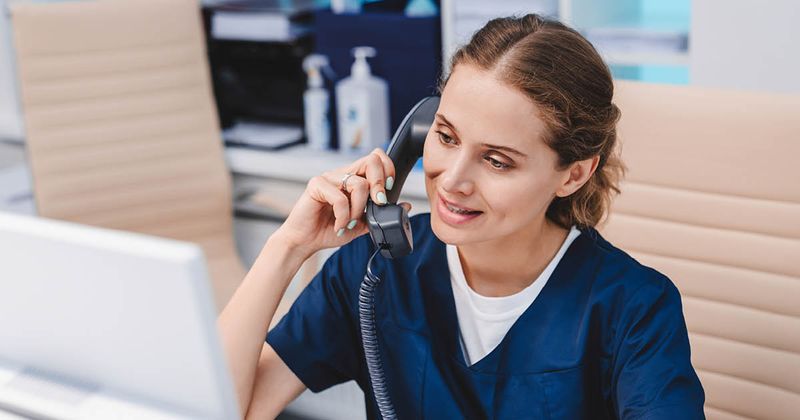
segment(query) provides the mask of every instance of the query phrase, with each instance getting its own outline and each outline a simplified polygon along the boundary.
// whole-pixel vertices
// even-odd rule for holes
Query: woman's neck
[[[545,220],[542,222],[508,236],[488,241],[457,246],[461,263],[467,283],[474,291],[483,296],[494,297],[508,296],[520,291],[534,282],[557,253],[568,234],[567,230]]]

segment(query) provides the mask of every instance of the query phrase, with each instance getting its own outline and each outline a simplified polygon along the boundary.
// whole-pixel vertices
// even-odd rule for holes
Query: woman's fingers
[[[343,233],[350,221],[350,201],[345,193],[336,186],[329,180],[329,176],[322,175],[312,178],[309,182],[309,192],[312,198],[320,202],[328,203],[332,206],[335,220],[334,223],[334,230],[340,237]],[[348,180],[348,184],[352,181]]]
[[[386,178],[385,188],[388,190],[392,190],[395,179],[395,170],[394,165],[390,157],[381,149],[377,147],[372,153],[376,155],[381,160],[384,170],[384,174]]]
[[[366,178],[370,185],[370,194],[373,201],[379,204],[386,204],[386,191],[392,189],[395,178],[395,169],[393,163],[387,154],[381,148],[376,148],[373,152],[363,157],[344,169],[344,171],[356,174]]]
[[[367,200],[374,186],[366,179],[354,174],[347,177],[346,182],[341,184],[346,175],[337,173],[329,172],[311,179],[308,184],[308,190],[311,198],[319,202],[329,204],[333,210],[333,229],[339,237],[348,231],[361,232],[366,226],[359,226],[359,221],[363,220],[363,216]],[[407,210],[411,211],[411,204],[407,202],[398,203]]]
[[[382,160],[380,158],[376,153],[371,153],[363,162],[366,179],[370,185],[371,196],[374,202],[381,205],[387,203],[387,198],[385,188],[386,177]]]
[[[375,149],[372,153],[360,159],[341,171],[327,172],[310,180],[308,186],[310,197],[319,202],[328,204],[333,208],[334,230],[340,237],[347,230],[361,231],[355,228],[363,218],[364,211],[369,197],[377,204],[382,205],[388,202],[386,192],[393,184],[395,173],[393,163],[383,150]],[[411,205],[404,203],[409,209]]]
[[[368,155],[339,170],[328,172],[313,178],[309,181],[303,198],[287,220],[294,225],[294,229],[301,233],[297,236],[300,241],[313,236],[325,246],[342,242],[337,240],[330,242],[331,238],[326,236],[317,236],[321,231],[332,228],[336,236],[348,236],[342,240],[363,234],[368,231],[364,215],[366,204],[370,197],[379,205],[387,204],[387,191],[393,187],[395,171],[392,161],[383,150],[377,149]],[[410,209],[410,204],[402,203],[405,208]]]
[[[366,203],[370,193],[370,184],[366,179],[358,176],[351,176],[348,180],[346,187],[350,198],[350,221],[347,226],[348,229],[353,229],[361,219],[364,213],[366,207]]]

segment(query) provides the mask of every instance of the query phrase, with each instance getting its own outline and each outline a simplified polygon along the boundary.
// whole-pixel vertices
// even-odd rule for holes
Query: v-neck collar
[[[427,260],[418,266],[418,273],[422,281],[422,287],[428,291],[424,295],[427,313],[435,352],[441,351],[461,367],[478,373],[491,374],[499,374],[518,370],[515,368],[509,369],[508,353],[520,339],[524,339],[524,328],[536,322],[548,322],[536,315],[544,315],[561,303],[555,298],[570,286],[570,280],[591,251],[594,240],[594,232],[591,228],[585,230],[573,241],[554,270],[538,296],[514,323],[498,345],[484,357],[471,366],[467,364],[460,344],[459,327],[446,253],[446,245],[431,233],[433,243],[430,249]]]

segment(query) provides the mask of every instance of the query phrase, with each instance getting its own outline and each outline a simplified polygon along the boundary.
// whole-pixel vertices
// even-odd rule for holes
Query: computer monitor
[[[13,412],[42,417],[112,418],[133,417],[215,419],[241,418],[216,327],[216,316],[204,256],[200,248],[193,244],[127,232],[116,231],[33,217],[0,213],[0,388],[0,407]]]

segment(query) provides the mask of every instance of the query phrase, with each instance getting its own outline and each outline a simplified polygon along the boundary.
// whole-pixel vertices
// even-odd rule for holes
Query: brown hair
[[[559,169],[564,169],[573,162],[599,156],[599,164],[594,174],[579,190],[566,197],[556,197],[546,210],[546,217],[562,227],[579,226],[596,226],[604,217],[614,195],[619,193],[618,181],[626,171],[616,151],[616,126],[621,111],[612,103],[613,82],[608,68],[592,45],[576,31],[556,21],[544,19],[534,13],[523,16],[493,19],[473,35],[469,43],[456,51],[451,60],[450,73],[460,64],[468,64],[494,73],[499,80],[524,92],[538,107],[547,126],[547,134],[544,140],[559,156]],[[440,82],[440,93],[447,80]]]

